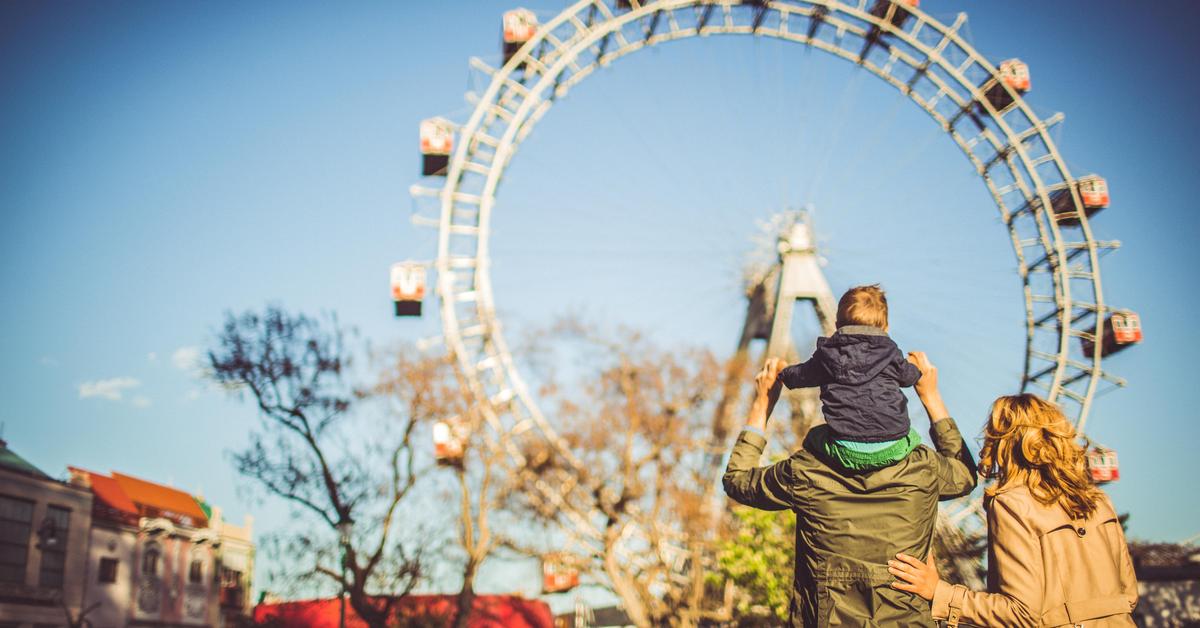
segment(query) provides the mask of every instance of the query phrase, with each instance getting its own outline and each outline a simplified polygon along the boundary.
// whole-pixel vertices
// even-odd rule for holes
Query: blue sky
[[[212,340],[223,313],[276,302],[307,311],[333,309],[379,345],[437,334],[437,320],[398,321],[391,318],[386,271],[393,260],[432,258],[434,233],[411,226],[408,186],[418,180],[417,123],[435,114],[465,119],[469,55],[498,62],[498,19],[508,3],[56,3],[0,4],[0,210],[0,278],[8,305],[0,311],[5,437],[14,449],[53,475],[72,465],[131,473],[202,493],[236,520],[253,511],[261,531],[286,521],[286,510],[245,496],[227,458],[255,422],[251,407],[204,387],[193,375],[189,357]],[[492,242],[498,307],[508,329],[520,330],[567,312],[648,329],[660,343],[689,342],[727,352],[736,340],[742,313],[738,275],[756,222],[785,207],[812,204],[833,290],[879,280],[890,290],[893,334],[902,347],[926,349],[940,366],[951,407],[968,433],[977,434],[989,400],[1017,385],[1023,350],[1021,289],[1007,235],[983,186],[959,151],[923,112],[874,77],[828,55],[768,40],[707,38],[676,43],[631,56],[585,81],[547,115],[513,161],[500,192]],[[1098,399],[1089,433],[1120,452],[1123,478],[1109,490],[1137,538],[1178,541],[1200,532],[1200,508],[1191,482],[1198,421],[1193,398],[1200,224],[1190,186],[1197,178],[1197,86],[1179,71],[1200,53],[1191,32],[1200,8],[1192,3],[1055,2],[962,3],[928,0],[921,7],[946,21],[965,9],[972,43],[994,61],[1018,55],[1031,66],[1033,89],[1026,98],[1040,114],[1067,113],[1056,140],[1075,173],[1098,172],[1108,179],[1114,202],[1093,224],[1099,238],[1122,240],[1123,248],[1102,262],[1107,300],[1141,312],[1147,341],[1110,361],[1131,386]],[[543,0],[525,3],[546,20],[565,4]]]

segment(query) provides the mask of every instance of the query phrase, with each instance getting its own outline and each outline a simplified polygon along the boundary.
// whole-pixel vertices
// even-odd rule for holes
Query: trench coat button
[[[1082,527],[1080,527],[1076,530],[1079,537],[1084,537],[1086,533],[1086,529]]]

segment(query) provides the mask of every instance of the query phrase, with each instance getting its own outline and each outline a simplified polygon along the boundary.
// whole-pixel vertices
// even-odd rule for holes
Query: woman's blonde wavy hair
[[[989,420],[984,430],[984,442],[980,454],[980,472],[985,477],[997,481],[984,492],[989,497],[1012,486],[1023,484],[1038,501],[1046,505],[1059,504],[1073,518],[1087,518],[1095,511],[1101,494],[1091,479],[1087,467],[1084,448],[1077,442],[1074,428],[1056,406],[1032,394],[1001,396],[992,405]]]

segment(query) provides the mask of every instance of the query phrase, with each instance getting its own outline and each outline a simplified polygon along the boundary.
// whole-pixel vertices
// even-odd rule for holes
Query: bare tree
[[[468,413],[467,423],[470,428],[469,436],[464,440],[463,460],[455,469],[460,497],[459,516],[459,542],[465,554],[462,575],[463,581],[457,601],[457,610],[454,623],[454,628],[465,628],[470,620],[475,597],[475,580],[483,563],[497,546],[490,517],[497,503],[498,479],[502,480],[503,453],[498,442],[487,430],[478,411]]]
[[[208,353],[209,378],[231,390],[248,394],[258,409],[261,422],[246,448],[233,454],[236,470],[273,496],[284,500],[311,524],[288,538],[287,549],[299,564],[297,577],[328,581],[347,594],[351,608],[372,628],[388,625],[400,598],[410,593],[423,577],[422,546],[408,547],[399,537],[401,506],[422,473],[415,465],[413,436],[418,423],[441,414],[443,362],[437,360],[400,357],[386,380],[371,387],[356,387],[352,379],[356,350],[354,333],[342,327],[333,315],[317,319],[269,306],[263,313],[228,314],[214,346]],[[376,398],[384,390],[395,411],[378,413],[375,422],[361,423],[355,410]]]
[[[568,450],[532,437],[521,444],[526,462],[516,477],[521,489],[512,495],[528,513],[560,532],[581,568],[603,576],[636,625],[695,625],[723,604],[720,584],[704,579],[705,566],[714,549],[713,505],[705,500],[706,484],[718,481],[707,472],[713,414],[721,388],[723,366],[707,351],[668,352],[655,349],[636,333],[628,332],[610,338],[579,322],[565,322],[557,327],[557,337],[571,342],[580,358],[579,378],[568,387],[551,380],[542,386]]]

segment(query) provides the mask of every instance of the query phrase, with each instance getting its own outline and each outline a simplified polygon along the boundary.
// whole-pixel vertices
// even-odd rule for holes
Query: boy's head
[[[836,322],[837,328],[853,325],[863,325],[876,327],[886,331],[888,327],[888,307],[885,293],[878,284],[852,287],[840,299],[837,311]]]

